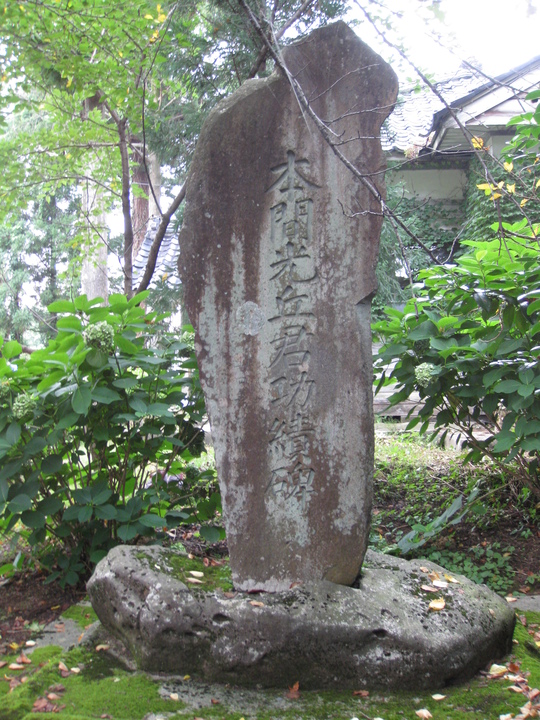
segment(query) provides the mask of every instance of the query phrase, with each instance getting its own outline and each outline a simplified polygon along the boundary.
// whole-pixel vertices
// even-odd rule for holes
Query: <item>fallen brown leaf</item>
[[[203,584],[203,581],[200,580],[196,578],[190,577],[188,578],[186,578],[186,582],[194,584]]]
[[[17,663],[26,664],[31,664],[32,661],[23,653],[25,652],[21,653],[17,659]]]
[[[212,698],[211,697],[211,702],[213,705],[217,705],[220,704],[220,701],[216,699]]]
[[[8,667],[11,670],[22,670],[26,667],[24,666],[26,665],[19,663],[12,662],[14,663],[10,663]]]
[[[434,580],[433,583],[434,587],[441,589],[446,589],[448,586],[448,582],[443,580]]]
[[[527,627],[527,619],[525,615],[517,615],[518,619],[523,626],[526,627]]]
[[[61,696],[55,693],[51,693],[53,692],[47,694],[47,698],[52,701],[61,699]]]
[[[22,681],[22,679],[16,678],[11,678],[9,683],[10,691],[11,693],[14,689],[14,688],[20,685]]]
[[[285,694],[285,697],[289,699],[297,699],[300,697],[299,686],[299,681],[297,681],[293,686],[289,687],[289,691]]]
[[[444,573],[444,577],[447,581],[452,583],[461,584],[459,580],[458,580],[454,577],[448,574]]]
[[[68,669],[66,665],[62,662],[59,662],[58,667],[59,670],[62,671],[68,671]]]
[[[432,585],[423,585],[422,584],[421,589],[427,592],[438,592],[437,588]]]
[[[487,676],[490,679],[494,679],[502,677],[507,673],[507,667],[503,665],[492,664],[489,669]]]
[[[428,573],[430,572],[429,568],[425,567],[426,566],[421,566],[419,569],[424,573]]]
[[[57,683],[52,685],[48,688],[49,692],[60,693],[66,692],[65,691],[65,687],[62,683]]]
[[[436,694],[432,695],[432,698],[437,701],[440,701],[446,698],[446,696],[441,694]]]
[[[107,644],[100,644],[95,647],[96,652],[104,651],[108,650],[110,646]]]
[[[0,668],[2,668],[6,666],[8,664],[7,661],[0,661]]]
[[[445,605],[446,604],[444,599],[442,598],[438,598],[433,600],[429,603],[429,609],[435,611],[440,611],[440,610],[444,609]]]
[[[229,599],[236,597],[237,593],[235,592],[224,592],[224,596]]]
[[[353,696],[356,696],[365,698],[369,696],[369,691],[365,690],[355,690],[357,691],[353,691]]]
[[[204,573],[201,571],[192,570],[188,571],[191,576],[197,578],[202,578],[204,577]]]
[[[60,633],[65,631],[65,624],[63,623],[56,623],[54,626],[56,631]]]
[[[41,698],[41,697],[34,702],[33,707],[33,711],[36,712],[40,712],[42,711],[46,712],[50,711],[46,708],[52,704],[45,698]]]
[[[264,603],[260,601],[258,601],[252,600],[251,602],[250,600],[250,605],[254,606],[255,607],[264,607]]]
[[[423,720],[428,720],[433,717],[432,716],[432,715],[429,710],[428,710],[424,708],[419,710],[415,712],[416,715]]]

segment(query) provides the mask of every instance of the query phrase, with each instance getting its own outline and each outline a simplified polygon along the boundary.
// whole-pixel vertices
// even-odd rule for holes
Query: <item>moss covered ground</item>
[[[3,659],[4,682],[0,682],[0,720],[36,720],[56,714],[64,720],[93,720],[97,718],[112,720],[163,720],[167,718],[213,720],[348,720],[354,719],[413,720],[432,717],[436,720],[457,720],[462,718],[505,719],[516,718],[532,696],[534,705],[535,689],[540,687],[540,653],[537,645],[540,626],[540,613],[524,613],[519,615],[514,638],[514,653],[499,666],[497,679],[481,674],[465,685],[440,689],[438,700],[435,693],[371,691],[367,696],[349,691],[302,692],[302,688],[294,689],[295,678],[291,678],[291,687],[273,691],[251,690],[198,683],[187,676],[182,679],[156,679],[142,673],[125,671],[103,649],[79,648],[66,652],[55,646],[38,649],[21,663],[21,648]],[[22,669],[9,669],[12,663],[23,665]]]

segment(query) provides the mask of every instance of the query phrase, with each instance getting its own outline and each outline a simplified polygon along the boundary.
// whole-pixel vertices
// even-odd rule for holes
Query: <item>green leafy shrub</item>
[[[213,469],[206,467],[184,484],[186,466],[204,450],[202,426],[205,411],[192,346],[161,330],[163,317],[148,313],[141,307],[145,292],[128,301],[123,295],[113,295],[107,308],[83,295],[73,302],[57,301],[48,310],[58,314],[58,336],[44,349],[22,357],[20,344],[13,341],[0,344],[0,517],[7,531],[23,525],[30,546],[53,548],[40,561],[55,571],[49,577],[73,584],[88,576],[94,566],[117,542],[132,543],[144,538],[159,539],[165,530],[181,523],[203,522],[202,534],[214,539],[222,536],[221,528],[203,526],[222,509],[215,482],[209,492],[194,492],[198,483],[204,488]]]
[[[387,309],[387,320],[374,324],[374,330],[384,342],[376,361],[380,385],[396,383],[397,387],[389,402],[397,404],[418,391],[421,403],[419,414],[409,423],[409,427],[420,425],[421,432],[427,432],[430,421],[434,423],[436,433],[443,441],[451,428],[457,429],[470,451],[469,459],[478,461],[485,455],[500,463],[516,460],[520,471],[520,480],[529,489],[539,496],[540,419],[540,249],[531,229],[525,219],[512,225],[503,223],[505,237],[496,240],[464,243],[470,250],[452,265],[433,267],[420,273],[416,296],[407,303],[403,311]],[[476,434],[480,426],[487,431],[482,438]]]

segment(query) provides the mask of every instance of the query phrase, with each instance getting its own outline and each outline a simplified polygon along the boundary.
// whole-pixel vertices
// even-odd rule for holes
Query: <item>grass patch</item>
[[[377,437],[374,482],[374,506],[370,544],[374,549],[410,558],[427,558],[478,583],[484,583],[500,594],[515,590],[525,591],[540,587],[540,570],[534,560],[538,555],[535,539],[539,536],[538,511],[535,499],[514,480],[511,466],[505,473],[488,462],[473,466],[464,462],[460,453],[453,449],[440,449],[413,432]]]

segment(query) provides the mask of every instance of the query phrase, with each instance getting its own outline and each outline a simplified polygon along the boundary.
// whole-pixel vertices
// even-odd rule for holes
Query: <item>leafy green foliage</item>
[[[158,330],[163,318],[144,311],[140,304],[147,295],[143,293],[128,301],[123,295],[113,295],[107,308],[83,296],[72,301],[56,301],[48,309],[58,315],[58,335],[49,345],[25,358],[17,341],[2,342],[0,366],[0,510],[10,531],[18,522],[26,528],[29,545],[42,547],[53,539],[54,552],[40,561],[56,569],[49,578],[75,585],[114,544],[137,542],[141,537],[154,538],[157,531],[187,522],[211,520],[221,510],[218,491],[202,492],[196,499],[193,490],[199,475],[184,487],[186,465],[202,452],[204,405],[192,350],[188,344]],[[222,531],[212,526],[206,530],[207,536],[220,538]]]
[[[522,482],[538,494],[538,460],[540,456],[540,385],[538,334],[540,330],[540,273],[539,266],[540,250],[535,239],[517,239],[516,234],[533,236],[524,218],[520,223],[503,226],[512,237],[482,242],[471,241],[464,243],[471,250],[458,259],[455,265],[434,267],[419,273],[422,284],[417,290],[416,297],[408,302],[403,311],[387,310],[388,320],[373,326],[384,343],[377,359],[379,383],[397,383],[397,390],[389,399],[393,405],[407,398],[415,391],[419,393],[422,406],[418,416],[409,423],[410,428],[420,424],[422,432],[427,432],[430,422],[434,420],[436,433],[444,440],[451,426],[457,427],[470,451],[470,460],[478,460],[485,455],[501,462],[517,459],[520,469]],[[488,432],[487,437],[480,438],[474,432],[480,425]]]

